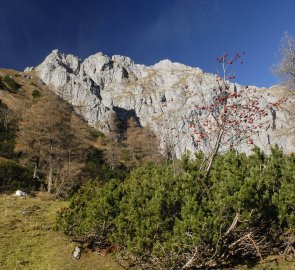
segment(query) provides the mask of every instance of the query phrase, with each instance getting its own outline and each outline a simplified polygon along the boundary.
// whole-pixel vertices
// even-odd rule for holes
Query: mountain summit
[[[129,117],[134,116],[142,126],[149,126],[161,140],[160,147],[163,151],[169,147],[174,149],[175,155],[179,157],[188,151],[195,152],[197,148],[193,140],[189,124],[185,118],[195,105],[202,105],[202,102],[210,96],[216,84],[217,75],[206,73],[200,69],[191,67],[178,63],[174,63],[169,60],[164,60],[152,66],[147,66],[136,64],[128,57],[116,55],[110,57],[100,52],[90,56],[83,61],[74,55],[61,53],[57,50],[53,50],[40,65],[35,68],[38,76],[59,96],[73,105],[76,109],[88,122],[92,126],[104,132],[108,132],[110,128],[113,114],[126,121]],[[284,128],[288,126],[289,113],[285,110],[281,109],[275,113],[276,130],[271,129],[262,131],[255,136],[255,144],[267,152],[269,145],[277,144],[288,151],[295,151],[292,137],[284,132]],[[247,91],[258,91],[261,97],[271,100],[282,95],[282,90],[278,87],[259,89],[255,87],[249,87]],[[239,150],[247,152],[251,148],[246,144],[241,144]],[[240,89],[239,85],[230,84],[230,87]]]

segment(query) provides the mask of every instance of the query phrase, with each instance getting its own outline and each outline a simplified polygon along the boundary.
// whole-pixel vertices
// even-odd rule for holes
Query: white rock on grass
[[[82,251],[81,248],[77,247],[76,246],[72,254],[73,258],[78,259],[80,259]]]
[[[18,190],[15,192],[15,196],[23,197],[27,197],[29,195],[25,192],[20,190]]]

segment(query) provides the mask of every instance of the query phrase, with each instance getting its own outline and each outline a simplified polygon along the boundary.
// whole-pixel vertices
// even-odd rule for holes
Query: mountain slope
[[[104,163],[105,169],[123,166],[130,167],[149,160],[158,161],[162,158],[157,149],[158,142],[153,133],[147,128],[139,128],[137,119],[131,118],[125,123],[111,114],[110,129],[108,136],[90,127],[82,117],[73,111],[73,107],[56,95],[37,77],[33,71],[27,72],[19,72],[12,70],[0,69],[0,155],[33,168],[37,156],[39,160],[39,168],[44,174],[44,179],[48,172],[44,169],[51,158],[50,151],[56,151],[54,157],[58,157],[58,162],[54,166],[59,166],[63,164],[62,160],[69,161],[65,157],[69,154],[71,163],[80,160],[79,164],[87,166],[82,171],[88,175],[83,177],[95,178],[99,176],[103,177],[107,174],[102,172],[100,162]],[[10,81],[12,85],[18,85],[18,89],[11,89],[6,81]],[[80,154],[74,154],[78,149],[83,150]],[[57,146],[49,151],[51,145]],[[96,164],[90,157],[96,159]],[[73,141],[75,137],[75,147]]]
[[[188,121],[184,119],[195,105],[201,106],[204,100],[209,99],[216,84],[216,75],[206,73],[198,68],[194,68],[164,60],[152,66],[136,65],[130,58],[116,55],[109,57],[101,53],[94,54],[83,61],[72,55],[66,55],[54,50],[36,69],[36,74],[57,94],[75,106],[76,110],[87,120],[89,124],[104,132],[109,132],[111,116],[115,114],[126,121],[131,116],[136,117],[142,126],[148,126],[153,130],[160,140],[160,148],[163,153],[169,147],[174,149],[175,154],[179,157],[188,151],[193,152],[198,149],[194,143]],[[266,152],[269,148],[269,144],[277,144],[289,151],[295,151],[292,137],[287,135],[283,129],[288,126],[289,112],[281,108],[276,111],[276,130],[263,130],[255,139],[255,143]],[[271,101],[282,96],[282,90],[278,87],[258,89],[254,87],[248,87],[249,95],[257,91],[262,98]],[[251,148],[246,144],[240,145],[240,150],[247,152]],[[229,84],[232,89],[236,87],[239,92],[240,85]],[[271,114],[267,117],[271,119]]]

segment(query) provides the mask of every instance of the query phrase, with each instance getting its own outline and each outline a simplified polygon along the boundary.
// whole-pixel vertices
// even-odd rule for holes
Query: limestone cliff
[[[111,115],[115,113],[127,118],[131,115],[138,117],[141,125],[150,127],[161,140],[161,146],[163,150],[168,144],[173,147],[178,158],[187,151],[193,152],[197,149],[193,142],[187,121],[184,118],[191,110],[194,105],[202,103],[202,98],[210,97],[212,90],[216,84],[216,75],[205,73],[201,69],[189,67],[179,63],[173,63],[168,60],[164,60],[152,66],[136,65],[130,58],[116,55],[109,57],[101,53],[94,54],[83,61],[74,55],[66,55],[54,50],[36,69],[38,76],[58,95],[75,106],[76,110],[87,120],[89,124],[105,132],[109,130]],[[276,111],[276,130],[265,130],[256,136],[255,143],[264,150],[269,149],[269,144],[278,144],[288,152],[294,152],[293,136],[287,133],[284,128],[288,126],[289,113],[283,109]],[[265,98],[272,99],[283,94],[279,87],[267,89],[258,89],[249,86],[249,92],[256,90]],[[240,150],[247,152],[250,147],[246,144],[240,145]]]

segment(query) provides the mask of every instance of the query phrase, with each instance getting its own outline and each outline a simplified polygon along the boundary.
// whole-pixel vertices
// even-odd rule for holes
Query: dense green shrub
[[[104,183],[113,178],[120,179],[125,179],[129,173],[129,170],[122,164],[118,166],[111,168],[110,166],[105,159],[104,152],[96,148],[92,147],[90,147],[87,151],[87,155],[84,168],[83,167],[84,177],[93,180],[97,180]]]
[[[179,184],[185,185],[185,182],[181,183],[178,178],[173,176],[173,170],[168,166],[153,165],[151,164],[141,168],[135,169],[127,180],[123,183],[121,187],[124,191],[124,196],[119,204],[119,215],[114,219],[114,223],[116,230],[111,237],[113,241],[121,245],[126,245],[128,251],[139,256],[152,252],[156,249],[158,243],[165,243],[171,238],[176,218],[180,217],[181,204],[183,203],[181,194],[182,188]]]
[[[0,90],[6,90],[6,86],[4,82],[3,81],[3,77],[0,76]]]
[[[7,90],[13,93],[17,93],[18,91],[21,87],[21,85],[16,82],[12,77],[7,75],[3,79],[4,84],[3,85],[5,90]]]
[[[10,115],[11,113],[6,105],[0,99],[0,157],[13,158],[14,156],[14,150],[16,134],[17,127],[15,122]]]
[[[102,132],[93,128],[91,129],[90,130],[90,136],[94,138],[94,139],[103,138],[105,137],[105,134]]]
[[[12,158],[15,156],[14,151],[15,141],[14,134],[13,132],[9,132],[9,134],[5,134],[5,136],[4,137],[2,133],[1,135],[1,130],[0,132],[0,156],[3,157],[11,159]],[[2,137],[3,138],[3,137],[5,138],[1,140]],[[8,139],[6,138],[9,137]]]
[[[120,188],[120,181],[116,180],[110,180],[105,186],[101,186],[98,182],[93,182],[79,190],[78,193],[73,196],[71,202],[69,209],[64,209],[59,212],[57,219],[58,228],[63,230],[67,234],[71,236],[75,241],[87,243],[90,246],[106,247],[110,244],[109,237],[114,228],[113,220],[119,213],[118,205],[122,197],[122,192]],[[75,224],[74,226],[70,226],[70,224]]]
[[[32,97],[35,99],[41,96],[41,92],[39,90],[35,89],[32,91]]]
[[[0,158],[0,192],[11,192],[20,189],[27,191],[31,191],[38,188],[40,184],[37,180],[32,178],[33,174],[32,170],[22,166],[15,162],[2,158]]]
[[[129,261],[145,269],[179,269],[185,265],[189,268],[204,268],[244,258],[253,258],[272,253],[273,249],[280,247],[283,233],[294,229],[295,181],[295,156],[284,156],[280,149],[274,148],[268,157],[257,148],[250,157],[233,151],[216,157],[209,178],[204,178],[202,172],[198,171],[202,157],[200,154],[194,162],[185,157],[182,162],[182,171],[175,175],[170,165],[155,165],[151,164],[135,169],[125,181],[112,180],[104,186],[92,186],[86,187],[73,197],[70,207],[59,214],[58,219],[59,227],[76,239],[95,242],[100,248],[112,243],[121,247],[121,254],[128,255]]]

